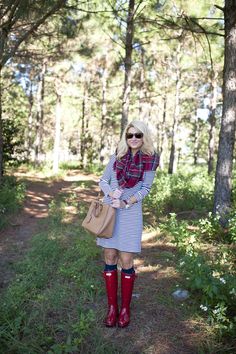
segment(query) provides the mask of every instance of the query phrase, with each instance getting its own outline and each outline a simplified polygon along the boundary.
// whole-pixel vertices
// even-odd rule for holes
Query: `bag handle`
[[[95,204],[94,210],[93,208],[93,213],[95,217],[98,217],[102,210],[102,203],[98,202]]]

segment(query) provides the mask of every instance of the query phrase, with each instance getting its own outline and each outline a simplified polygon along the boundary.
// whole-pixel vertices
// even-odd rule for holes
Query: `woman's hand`
[[[119,199],[113,199],[111,205],[112,207],[117,208],[125,208],[126,204],[124,203],[125,202]]]
[[[123,192],[123,190],[117,189],[113,192],[112,192],[110,196],[114,199],[119,199],[121,196]]]

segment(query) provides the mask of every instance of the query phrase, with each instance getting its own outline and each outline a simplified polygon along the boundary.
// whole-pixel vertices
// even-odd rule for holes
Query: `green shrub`
[[[157,172],[151,191],[147,197],[145,203],[148,209],[149,208],[155,209],[157,215],[165,214],[167,212],[174,212],[176,213],[184,211],[208,212],[212,207],[213,185],[212,177],[207,176],[207,174],[204,170],[198,169],[192,173],[179,173],[172,175],[167,174],[166,172],[160,171]]]
[[[198,226],[189,225],[186,221],[176,221],[176,214],[171,214],[169,220],[164,224],[160,224],[161,230],[167,232],[173,236],[173,243],[177,246],[181,256],[178,268],[184,277],[186,286],[196,295],[196,301],[198,301],[200,309],[206,313],[207,319],[215,328],[219,336],[228,335],[233,336],[236,329],[236,313],[235,309],[236,293],[236,275],[234,267],[235,251],[228,245],[218,245],[211,256],[202,250],[203,247],[201,242],[208,231],[212,240],[214,238],[214,234],[219,228],[219,223],[216,224],[217,218],[213,218],[211,214],[208,219],[201,220]]]
[[[25,197],[25,184],[21,182],[17,182],[16,178],[12,176],[5,176],[2,184],[0,187],[0,229],[4,227],[7,224],[8,220],[12,214],[16,213],[20,208],[22,204]]]
[[[201,237],[206,241],[210,241],[215,243],[217,242],[230,243],[234,243],[236,240],[236,211],[232,211],[228,219],[228,224],[226,228],[222,227],[219,221],[220,220],[220,216],[218,215],[214,215],[212,212],[208,213],[208,217],[200,219],[198,223],[200,230]]]
[[[97,163],[98,164],[91,164],[85,167],[84,170],[86,172],[98,175],[101,175],[105,168],[106,167],[101,164]]]
[[[68,162],[63,162],[59,164],[59,168],[63,170],[73,170],[77,169],[76,170],[80,168],[80,162],[78,161],[70,161]]]

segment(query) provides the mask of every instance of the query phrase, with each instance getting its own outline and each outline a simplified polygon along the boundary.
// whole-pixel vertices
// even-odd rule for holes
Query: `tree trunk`
[[[213,170],[214,166],[214,161],[215,145],[215,141],[216,121],[216,117],[215,117],[217,101],[217,86],[216,75],[217,74],[213,73],[213,77],[211,81],[212,93],[212,97],[210,105],[209,124],[210,124],[209,131],[208,153],[208,174],[211,174]]]
[[[29,108],[28,121],[28,125],[26,129],[25,140],[25,145],[27,158],[29,161],[32,148],[32,126],[33,118],[32,114],[34,98],[33,97],[32,86],[33,86],[31,82],[30,94],[28,99],[29,103]]]
[[[56,105],[55,124],[55,132],[54,145],[53,164],[53,172],[54,174],[58,173],[59,169],[59,165],[60,145],[60,139],[61,121],[62,111],[61,102],[61,98],[62,96],[60,90],[56,90],[56,94],[57,98]]]
[[[82,115],[81,119],[82,123],[81,128],[81,149],[80,147],[81,153],[81,161],[82,169],[86,164],[86,158],[85,154],[87,145],[87,128],[86,115],[88,96],[88,91],[87,82],[85,82],[84,85],[84,89],[82,105]]]
[[[42,147],[43,131],[43,127],[44,107],[44,92],[45,80],[46,66],[46,62],[47,61],[43,60],[42,69],[39,76],[38,90],[37,93],[37,103],[36,124],[36,129],[35,150],[35,164],[39,165],[40,161],[40,155],[42,152]]]
[[[223,89],[223,110],[220,133],[215,181],[214,202],[213,213],[219,213],[221,225],[224,226],[227,224],[227,217],[231,206],[232,184],[233,153],[235,140],[236,116],[236,24],[235,20],[236,16],[236,2],[231,0],[226,0],[225,3],[224,13],[225,23],[225,43],[224,66]]]
[[[0,186],[1,186],[3,178],[3,172],[4,168],[3,163],[3,132],[2,115],[2,71],[0,68]]]
[[[200,130],[199,119],[197,115],[196,114],[194,125],[194,146],[193,153],[194,165],[196,166],[198,161],[199,147],[199,136]]]
[[[81,126],[81,145],[80,149],[81,153],[81,161],[82,169],[84,166],[84,161],[85,145],[85,103],[85,95],[84,95],[82,103],[82,109]]]
[[[179,122],[180,110],[180,93],[181,81],[180,77],[179,58],[181,44],[180,44],[177,51],[177,61],[176,66],[177,64],[176,73],[176,83],[175,104],[174,115],[172,133],[171,150],[169,164],[168,173],[171,174],[175,173],[177,169],[177,140],[177,135]]]
[[[144,50],[141,46],[141,57],[140,74],[139,93],[139,118],[142,120],[147,112],[145,112],[146,100],[147,96],[146,87],[145,68],[144,51]]]
[[[124,129],[128,122],[129,104],[129,102],[131,87],[131,78],[132,56],[133,45],[134,23],[134,14],[135,0],[129,0],[129,5],[127,21],[126,37],[125,46],[125,61],[124,59],[125,74],[123,94],[122,107],[121,130],[121,136],[124,130]]]
[[[159,145],[160,159],[160,169],[164,169],[164,149],[168,142],[167,143],[166,126],[166,122],[167,104],[167,86],[166,84],[165,88],[163,100],[163,112],[162,123],[160,127],[159,126],[160,132],[160,140],[158,144]]]
[[[106,132],[105,131],[107,116],[107,85],[108,71],[106,67],[107,64],[105,60],[105,64],[103,69],[102,82],[102,107],[101,126],[100,146],[100,159],[101,163],[103,163],[104,157],[102,154],[102,152],[105,146],[105,136]]]

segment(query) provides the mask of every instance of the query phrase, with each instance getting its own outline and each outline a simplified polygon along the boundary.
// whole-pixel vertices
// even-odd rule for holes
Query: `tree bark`
[[[25,141],[26,155],[28,160],[30,159],[30,155],[32,150],[32,131],[33,113],[33,105],[34,101],[32,83],[31,81],[30,93],[28,98],[29,104],[29,106],[28,123],[26,130],[25,137]]]
[[[139,93],[139,118],[142,120],[147,112],[145,112],[146,105],[147,91],[146,86],[145,67],[145,61],[144,54],[144,50],[141,46],[141,57],[140,74]]]
[[[158,146],[159,146],[158,150],[160,153],[160,169],[164,169],[164,149],[166,145],[168,145],[167,139],[166,128],[166,123],[167,105],[167,85],[166,83],[165,88],[163,100],[163,110],[162,123],[160,127],[159,126],[160,132],[160,141],[158,142]]]
[[[214,72],[213,75],[211,82],[212,93],[212,97],[210,105],[209,123],[210,124],[209,131],[208,152],[208,174],[211,174],[214,168],[214,163],[215,143],[216,122],[216,118],[215,116],[216,112],[217,100],[217,86],[216,75]]]
[[[82,112],[81,123],[82,121],[81,130],[81,149],[80,147],[81,155],[81,162],[82,168],[86,165],[87,161],[86,153],[87,145],[87,140],[88,126],[87,115],[88,95],[88,90],[89,82],[86,76],[84,84],[84,90],[82,104]]]
[[[39,79],[37,95],[37,103],[36,124],[36,129],[35,150],[35,163],[37,166],[40,162],[40,155],[42,152],[43,129],[44,108],[44,97],[45,81],[46,65],[46,61],[44,58],[42,65],[42,69],[39,75]]]
[[[132,58],[133,43],[134,27],[134,16],[135,0],[129,0],[129,4],[127,20],[126,38],[125,43],[125,61],[124,59],[125,74],[122,105],[121,129],[121,136],[124,130],[124,129],[128,122],[129,106],[129,101],[131,89],[131,80]]]
[[[84,94],[82,104],[82,108],[81,125],[81,145],[80,149],[81,153],[81,162],[82,168],[84,167],[84,163],[85,145],[85,105],[86,107],[85,91]]]
[[[3,163],[3,132],[2,115],[2,71],[0,67],[0,186],[1,186],[3,178],[3,172],[4,168]]]
[[[196,114],[194,125],[194,146],[193,155],[194,165],[196,166],[198,161],[199,147],[199,136],[200,130],[199,119],[197,115]]]
[[[227,217],[231,207],[232,185],[233,152],[234,150],[236,122],[236,24],[235,20],[236,16],[236,2],[232,0],[226,0],[225,3],[224,13],[225,23],[225,42],[224,65],[223,88],[223,110],[220,133],[216,172],[215,179],[214,203],[213,210],[214,214],[219,213],[220,217],[220,222],[222,226],[227,225]]]
[[[105,131],[107,116],[107,87],[108,71],[106,66],[107,64],[106,60],[105,59],[105,64],[103,69],[102,82],[102,109],[101,124],[101,128],[100,147],[100,162],[103,163],[104,157],[102,154],[102,150],[104,149],[105,145]]]
[[[56,89],[56,94],[57,98],[56,103],[55,125],[55,132],[54,145],[53,164],[53,172],[54,174],[58,173],[59,169],[59,165],[60,147],[60,140],[61,122],[62,110],[61,103],[61,99],[62,95],[60,91],[60,89]]]
[[[172,135],[171,148],[169,164],[168,173],[171,174],[175,173],[177,170],[177,162],[178,164],[177,157],[177,135],[179,122],[180,110],[180,95],[181,79],[181,75],[179,65],[179,57],[181,44],[180,44],[177,51],[176,76],[176,86],[175,101],[175,105],[173,122]]]

